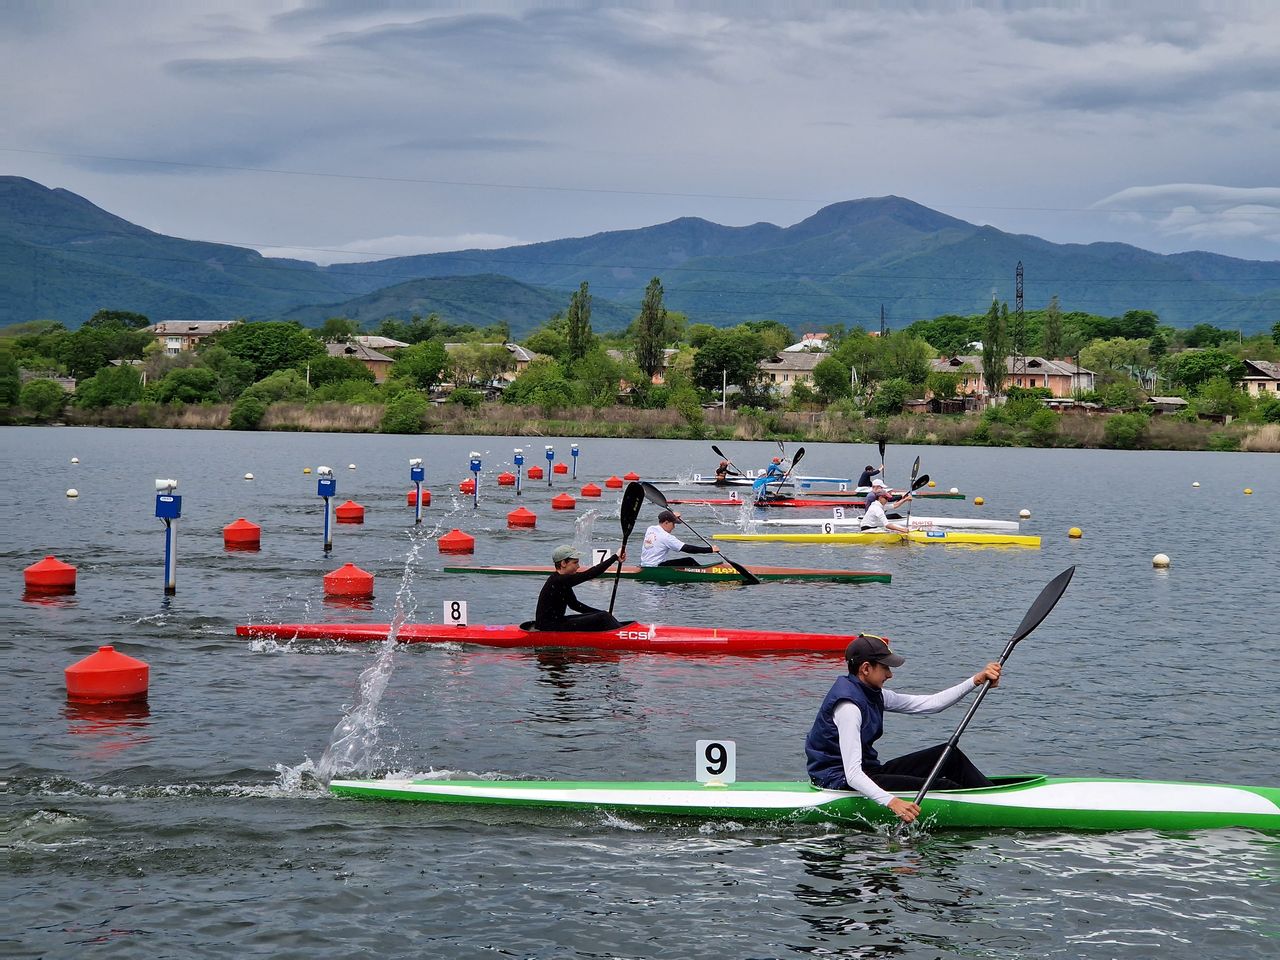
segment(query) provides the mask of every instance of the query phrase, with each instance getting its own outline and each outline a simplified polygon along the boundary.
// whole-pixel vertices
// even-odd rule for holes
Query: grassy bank
[[[1234,422],[1229,427],[1207,422],[1138,414],[1062,414],[1033,424],[1007,423],[977,414],[955,415],[903,414],[879,420],[845,416],[835,412],[702,411],[702,423],[691,425],[679,412],[668,409],[647,410],[623,407],[554,411],[496,403],[469,408],[454,403],[430,407],[421,417],[421,434],[740,440],[785,439],[798,442],[873,442],[881,438],[899,444],[1002,446],[1280,452],[1280,425]],[[95,410],[68,408],[62,422],[73,425],[186,429],[229,429],[230,404],[136,404]],[[385,409],[381,404],[308,403],[271,403],[260,424],[260,430],[279,431],[378,433]]]

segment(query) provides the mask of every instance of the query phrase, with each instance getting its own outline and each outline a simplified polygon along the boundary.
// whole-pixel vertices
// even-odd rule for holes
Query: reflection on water
[[[140,745],[149,743],[152,738],[146,731],[150,724],[150,708],[147,700],[101,703],[85,703],[68,700],[61,711],[67,722],[67,732],[73,736],[86,738],[86,756],[96,759],[106,759]]]

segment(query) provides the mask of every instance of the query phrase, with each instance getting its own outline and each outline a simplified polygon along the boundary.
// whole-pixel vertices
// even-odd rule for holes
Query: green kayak
[[[651,567],[623,566],[620,578],[648,582],[665,583],[742,582],[742,574],[727,563],[704,566],[663,566]],[[753,566],[749,571],[761,581],[790,581],[797,582],[814,581],[859,584],[876,582],[890,583],[892,574],[881,572]],[[444,566],[443,571],[449,573],[478,573],[496,575],[535,575],[546,577],[551,571],[547,566]]]

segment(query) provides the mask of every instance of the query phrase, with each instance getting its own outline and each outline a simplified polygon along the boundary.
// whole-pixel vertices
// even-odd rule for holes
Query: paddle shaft
[[[644,499],[644,490],[639,484],[633,481],[624,492],[620,512],[620,518],[622,533],[622,548],[620,552],[625,552],[626,546],[633,529]],[[612,615],[614,608],[623,562],[621,556],[619,556],[608,612]]]
[[[920,460],[918,455],[914,462],[911,477],[911,481],[908,488],[909,494],[913,494],[917,488],[916,485],[919,472]],[[910,531],[910,516],[914,498],[908,502],[907,521],[906,526],[909,533]]]
[[[732,460],[719,449],[716,445],[712,444],[711,448],[716,455],[718,456],[733,469],[736,475],[740,476],[744,476],[743,472],[736,465]]]

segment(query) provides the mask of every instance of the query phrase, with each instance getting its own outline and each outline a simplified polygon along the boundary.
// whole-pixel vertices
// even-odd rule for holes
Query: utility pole
[[[1016,265],[1015,280],[1015,309],[1012,332],[1013,350],[1014,354],[1013,363],[1013,373],[1015,377],[1015,383],[1021,386],[1030,386],[1030,383],[1021,383],[1017,378],[1025,378],[1027,373],[1027,363],[1025,353],[1024,278],[1023,264],[1020,260]]]

